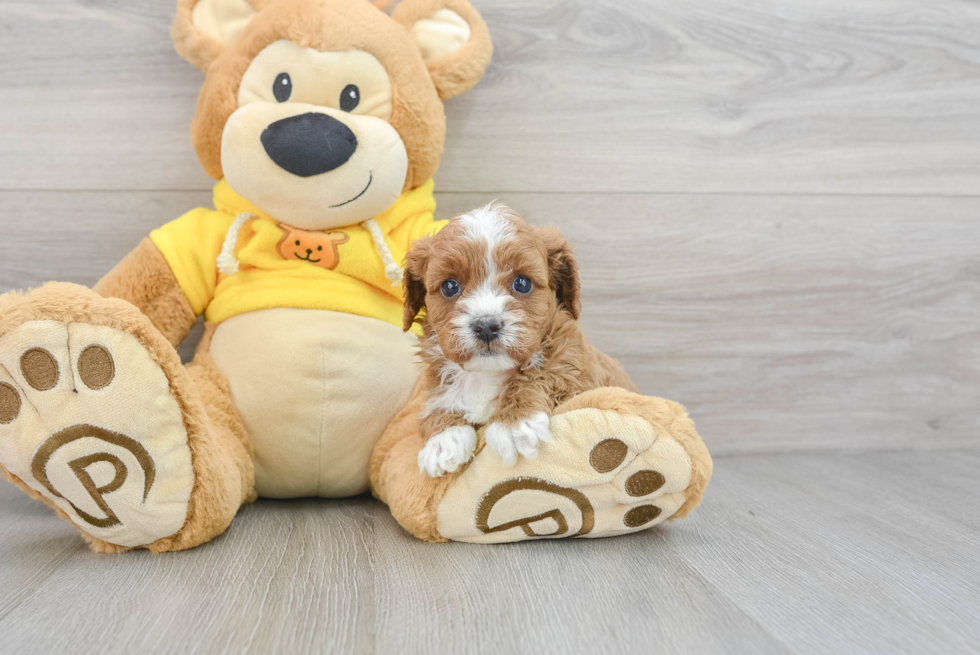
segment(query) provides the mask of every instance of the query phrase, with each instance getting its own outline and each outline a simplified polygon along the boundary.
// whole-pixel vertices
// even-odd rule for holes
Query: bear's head
[[[224,177],[233,190],[268,215],[303,230],[324,230],[357,223],[385,211],[400,195],[430,180],[438,167],[445,139],[445,117],[442,101],[468,90],[479,81],[493,54],[485,23],[466,0],[403,0],[390,15],[368,0],[179,0],[172,36],[179,54],[206,73],[192,127],[192,141],[206,173],[217,179]]]

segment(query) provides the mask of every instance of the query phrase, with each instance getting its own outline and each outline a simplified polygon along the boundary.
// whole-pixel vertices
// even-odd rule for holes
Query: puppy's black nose
[[[488,344],[499,337],[499,332],[502,327],[502,323],[499,319],[492,317],[484,317],[475,320],[470,326],[477,338]]]
[[[262,133],[260,139],[267,154],[281,168],[300,177],[309,177],[331,171],[344,164],[354,153],[357,147],[357,139],[351,130],[343,123],[325,114],[311,112],[283,119],[272,123]]]

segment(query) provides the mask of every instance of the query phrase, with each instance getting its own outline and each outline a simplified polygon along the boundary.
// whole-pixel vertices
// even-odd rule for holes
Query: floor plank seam
[[[670,197],[731,197],[750,198],[755,197],[778,198],[815,198],[896,199],[901,200],[920,199],[929,200],[960,199],[965,200],[980,199],[980,194],[966,194],[918,193],[902,194],[898,193],[794,192],[749,191],[741,192],[717,191],[639,191],[617,190],[514,190],[482,189],[464,190],[440,188],[436,186],[435,193],[445,195],[501,195],[608,196]],[[103,194],[112,193],[213,193],[213,187],[194,188],[6,188],[0,189],[0,194],[9,193],[45,193],[56,194],[79,193]]]
[[[852,455],[856,456],[882,454],[918,454],[963,452],[964,453],[980,453],[980,443],[966,446],[961,445],[931,448],[874,448],[876,447],[846,449],[842,448],[824,449],[804,449],[780,451],[765,451],[712,453],[712,460],[749,458],[758,457],[773,457],[788,456],[786,457],[833,455]]]

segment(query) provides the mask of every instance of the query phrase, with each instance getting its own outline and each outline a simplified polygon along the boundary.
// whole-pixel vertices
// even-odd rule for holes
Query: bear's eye
[[[448,279],[442,283],[441,288],[442,295],[447,298],[452,298],[460,293],[460,287],[458,283],[455,279]]]
[[[300,240],[296,240],[295,243],[296,246],[300,246],[301,245],[301,241]]]
[[[342,91],[340,97],[340,107],[343,111],[348,112],[353,111],[358,105],[360,101],[360,95],[358,87],[352,84],[348,84]]]
[[[281,103],[286,101],[290,98],[292,90],[292,85],[291,78],[288,73],[283,72],[277,76],[273,85],[273,93],[276,100]]]
[[[533,286],[532,281],[527,276],[519,275],[514,280],[512,287],[516,293],[527,294],[532,290]]]
[[[320,251],[322,251],[322,246],[318,246],[317,250]]]

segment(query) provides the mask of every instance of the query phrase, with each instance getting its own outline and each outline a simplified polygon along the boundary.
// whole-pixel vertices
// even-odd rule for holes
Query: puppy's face
[[[408,256],[405,277],[405,330],[409,329],[422,306],[426,307],[426,325],[434,334],[445,357],[470,371],[493,371],[506,370],[527,364],[541,348],[548,325],[561,310],[567,311],[573,319],[578,317],[578,285],[577,268],[568,245],[555,228],[532,229],[515,213],[503,205],[490,205],[453,219],[438,235],[418,241]]]

